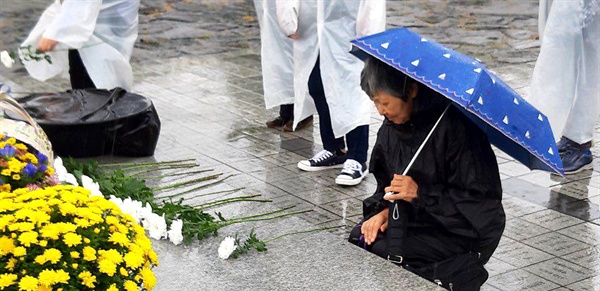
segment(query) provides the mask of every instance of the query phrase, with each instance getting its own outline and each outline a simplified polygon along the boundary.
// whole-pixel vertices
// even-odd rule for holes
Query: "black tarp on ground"
[[[39,124],[43,128],[51,142],[55,153],[60,156],[85,157],[104,155],[135,156],[150,156],[154,154],[160,131],[160,121],[157,113],[150,99],[137,94],[129,93],[119,87],[112,90],[89,89],[79,90],[70,90],[66,92],[31,95],[17,100],[25,109]]]

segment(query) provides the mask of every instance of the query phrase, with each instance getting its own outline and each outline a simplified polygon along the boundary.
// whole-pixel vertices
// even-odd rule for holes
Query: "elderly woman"
[[[378,183],[376,193],[363,201],[363,222],[355,227],[350,235],[349,241],[392,261],[415,273],[444,287],[455,290],[478,290],[488,277],[488,273],[483,266],[489,259],[499,243],[505,224],[505,214],[501,203],[502,192],[497,163],[489,142],[482,131],[455,107],[450,106],[406,175],[401,175],[433,126],[449,103],[443,96],[409,78],[402,73],[370,56],[366,61],[361,77],[361,86],[375,104],[379,113],[385,117],[372,152],[370,168]],[[392,221],[390,210],[390,201],[399,201],[400,221]],[[386,196],[387,191],[395,194]]]

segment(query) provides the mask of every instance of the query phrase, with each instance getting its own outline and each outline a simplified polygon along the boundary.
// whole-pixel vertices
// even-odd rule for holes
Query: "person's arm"
[[[362,0],[359,6],[357,17],[356,26],[356,37],[360,37],[384,31],[386,23],[386,0]]]
[[[72,48],[80,48],[91,36],[95,27],[97,18],[101,8],[102,0],[88,0],[84,1],[78,0],[64,0],[61,6],[60,11],[49,26],[46,29],[38,46],[41,49],[49,50],[53,49],[57,42],[62,43]]]
[[[300,4],[299,0],[277,0],[276,3],[277,17],[279,26],[285,35],[291,38],[296,39],[298,38],[297,33],[299,17],[299,9]]]

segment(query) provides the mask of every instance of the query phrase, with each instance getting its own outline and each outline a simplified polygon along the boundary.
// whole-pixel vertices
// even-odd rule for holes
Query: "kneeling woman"
[[[379,131],[370,162],[370,168],[378,183],[376,193],[363,201],[363,222],[355,227],[350,235],[349,241],[382,257],[389,259],[411,271],[446,288],[457,290],[478,290],[489,276],[483,265],[490,259],[499,242],[505,225],[505,214],[501,203],[502,193],[497,162],[488,140],[482,131],[454,106],[450,106],[406,175],[400,175],[408,165],[413,156],[449,103],[445,97],[407,77],[402,73],[370,56],[366,61],[361,77],[361,86],[374,102],[378,111],[385,119]],[[391,216],[389,204],[396,200],[400,211]],[[383,197],[388,191],[395,194]]]

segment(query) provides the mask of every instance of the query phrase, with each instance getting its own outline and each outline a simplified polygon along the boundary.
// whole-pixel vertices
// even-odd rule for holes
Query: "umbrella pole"
[[[402,175],[406,175],[412,166],[417,157],[418,157],[424,146],[427,142],[437,127],[443,117],[451,105],[450,103],[445,109],[436,122],[422,143],[405,169],[402,174]],[[393,210],[392,217],[396,221],[399,217],[399,212],[397,203],[396,203]],[[394,194],[393,192],[387,192],[384,196],[388,196]],[[390,200],[390,203],[394,203],[394,200]]]

